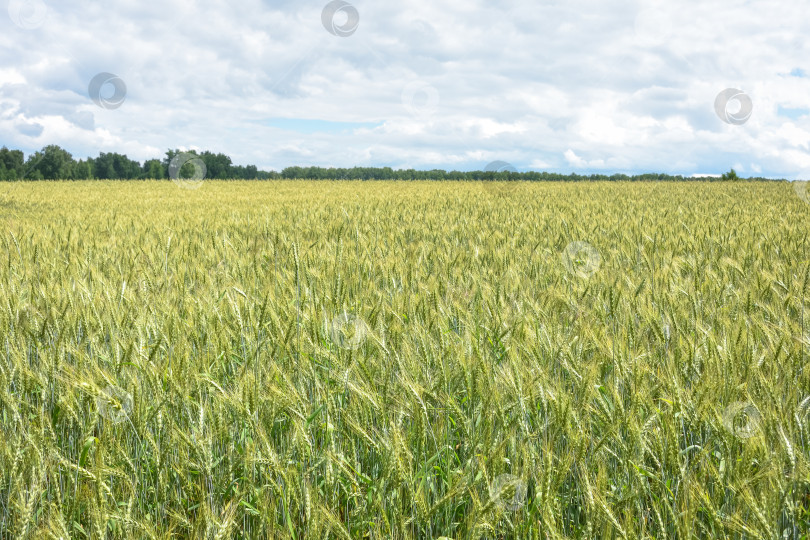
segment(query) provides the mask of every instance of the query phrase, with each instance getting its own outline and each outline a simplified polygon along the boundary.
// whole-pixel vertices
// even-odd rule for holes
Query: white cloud
[[[755,174],[782,176],[806,169],[810,160],[810,129],[806,117],[790,118],[778,114],[779,108],[810,109],[810,70],[809,26],[801,3],[790,0],[686,0],[675,5],[666,1],[528,0],[385,3],[354,2],[361,19],[356,33],[344,39],[328,33],[320,21],[323,4],[284,0],[245,0],[241,2],[163,0],[159,5],[126,0],[110,4],[50,0],[41,26],[25,30],[0,11],[0,136],[5,144],[31,152],[46,144],[60,144],[78,157],[117,150],[141,160],[158,156],[169,147],[194,147],[226,152],[237,162],[278,169],[290,165],[376,165],[478,169],[499,158],[518,168],[589,172],[724,172],[734,163]],[[755,108],[749,121],[741,126],[725,124],[714,114],[714,96],[730,86],[750,94]],[[115,73],[127,83],[127,100],[119,109],[97,108],[87,94],[89,80],[99,72]],[[282,118],[377,124],[343,132],[275,128],[268,120]],[[428,92],[410,92],[415,80]]]

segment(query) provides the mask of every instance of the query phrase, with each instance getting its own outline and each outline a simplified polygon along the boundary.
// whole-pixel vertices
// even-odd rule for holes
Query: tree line
[[[0,147],[0,180],[54,180],[114,179],[119,180],[142,179],[169,179],[169,166],[173,158],[182,152],[178,150],[168,150],[163,159],[148,159],[143,164],[122,154],[101,152],[97,158],[91,158],[75,160],[70,152],[56,145],[48,145],[40,151],[31,153],[26,160],[23,151]],[[230,157],[220,153],[189,151],[205,163],[206,170],[205,178],[220,179],[270,179],[274,174],[258,170],[255,165],[234,165]],[[193,172],[193,165],[187,164],[180,169],[180,177],[189,177]]]
[[[526,172],[466,171],[395,169],[388,167],[363,167],[341,168],[305,167],[294,166],[285,168],[280,172],[259,170],[255,165],[234,165],[230,157],[221,153],[189,151],[206,165],[205,179],[250,179],[373,180],[459,180],[477,181],[500,180],[551,181],[665,181],[694,179],[660,173],[649,173],[633,175],[619,174],[566,174],[530,171]],[[134,179],[168,179],[171,161],[182,151],[176,150],[167,150],[163,159],[150,159],[141,163],[122,154],[101,152],[98,157],[75,160],[68,151],[56,145],[50,145],[25,157],[23,151],[0,147],[0,180],[70,180],[103,179],[127,180]],[[196,173],[192,163],[186,163],[179,171],[179,177],[189,178]],[[704,180],[739,180],[733,169],[719,178],[705,176]],[[766,180],[763,178],[751,178],[748,180]]]

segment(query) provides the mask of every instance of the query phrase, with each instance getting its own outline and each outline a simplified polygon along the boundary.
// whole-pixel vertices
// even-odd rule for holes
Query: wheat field
[[[0,535],[4,538],[792,538],[808,538],[810,517],[810,393],[808,307],[810,208],[788,183],[693,183],[213,182],[188,187],[157,181],[0,183]]]

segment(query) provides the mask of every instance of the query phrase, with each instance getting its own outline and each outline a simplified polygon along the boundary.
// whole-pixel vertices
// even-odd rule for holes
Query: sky
[[[497,159],[525,172],[720,174],[733,167],[741,176],[810,179],[810,5],[798,0],[727,1],[591,0],[444,0],[397,2],[350,0],[130,1],[10,0],[0,14],[0,144],[30,152],[57,143],[78,158],[118,151],[140,161],[163,156],[170,147],[227,153],[235,162],[278,171],[288,166],[352,167],[357,166],[480,171]]]

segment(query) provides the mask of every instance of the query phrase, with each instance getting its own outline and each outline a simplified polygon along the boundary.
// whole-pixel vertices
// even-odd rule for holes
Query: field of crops
[[[810,208],[787,183],[580,183],[206,182],[189,190],[170,182],[0,183],[0,537],[7,538],[762,538],[807,538],[810,524],[810,327],[804,320],[810,286]]]

